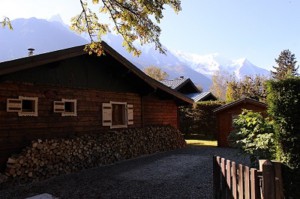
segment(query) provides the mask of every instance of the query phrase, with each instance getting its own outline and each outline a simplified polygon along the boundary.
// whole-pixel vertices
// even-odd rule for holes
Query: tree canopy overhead
[[[99,13],[108,15],[113,24],[113,30],[115,31],[123,37],[123,45],[126,49],[126,50],[134,55],[140,55],[141,52],[134,46],[133,42],[140,41],[141,45],[148,43],[154,43],[156,49],[165,54],[165,50],[160,42],[159,38],[161,31],[160,27],[157,25],[163,17],[163,11],[165,5],[172,7],[175,12],[181,11],[181,0],[92,0],[93,4],[99,5]],[[90,36],[91,44],[86,47],[90,54],[94,52],[100,55],[103,53],[100,42],[101,42],[101,37],[111,31],[110,26],[104,23],[99,19],[97,14],[90,9],[87,0],[80,0],[82,10],[80,14],[71,19],[71,28],[77,32],[82,33],[86,33]]]
[[[156,49],[162,53],[166,52],[161,43],[159,38],[161,31],[160,27],[158,25],[163,17],[163,11],[166,6],[170,6],[177,14],[181,9],[181,0],[91,0],[92,3],[99,6],[99,14],[103,14],[108,15],[113,25],[112,29],[123,37],[123,45],[126,49],[129,52],[136,56],[140,55],[141,51],[136,48],[133,43],[139,40],[141,45],[149,43],[154,43]],[[104,54],[101,45],[101,37],[111,31],[111,27],[100,19],[98,14],[92,11],[91,7],[88,3],[88,0],[79,0],[82,10],[80,14],[71,19],[71,29],[79,33],[87,33],[90,38],[90,44],[86,46],[85,50],[89,52],[90,54],[95,53],[98,55]],[[10,21],[8,17],[4,17],[0,22],[1,27],[8,27],[12,29]]]

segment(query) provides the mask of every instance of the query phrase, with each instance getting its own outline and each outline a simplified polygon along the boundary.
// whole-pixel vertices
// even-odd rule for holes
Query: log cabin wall
[[[170,125],[176,128],[178,128],[178,108],[174,101],[172,100],[161,100],[152,96],[142,97],[143,109],[143,117],[144,125],[153,125],[157,124],[162,125]]]
[[[31,140],[38,139],[43,139],[59,137],[67,137],[92,132],[99,132],[102,130],[108,130],[111,128],[102,126],[102,103],[106,103],[111,101],[122,102],[126,102],[133,105],[134,123],[128,127],[138,127],[142,126],[141,121],[141,98],[139,94],[133,93],[121,93],[102,91],[91,89],[78,89],[53,86],[37,85],[26,83],[0,83],[0,158],[0,165],[2,165],[12,153],[20,152],[22,148],[30,144]],[[38,116],[18,116],[18,113],[6,111],[6,100],[9,98],[18,98],[18,96],[38,97]],[[77,116],[67,116],[63,117],[60,113],[53,113],[53,102],[63,98],[77,100]]]

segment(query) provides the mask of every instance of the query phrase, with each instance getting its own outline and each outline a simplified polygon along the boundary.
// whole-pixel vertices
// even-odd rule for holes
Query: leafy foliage
[[[275,130],[277,139],[279,144],[278,148],[279,148],[277,155],[278,158],[292,168],[300,168],[300,108],[300,77],[290,78],[284,80],[278,81],[268,81],[268,103],[269,107],[268,112],[275,122]]]
[[[229,102],[235,101],[242,98],[250,98],[255,99],[259,101],[265,102],[266,98],[266,87],[265,83],[267,79],[266,77],[258,75],[254,77],[246,76],[241,81],[237,81],[235,78],[231,78],[233,79],[227,83],[226,97],[226,101]]]
[[[243,112],[239,115],[237,119],[234,120],[234,124],[235,130],[230,133],[228,139],[232,146],[239,148],[244,152],[251,155],[254,159],[259,158],[263,158],[272,159],[275,152],[274,137],[274,131],[272,122],[268,118],[264,118],[261,113],[255,112],[248,110],[243,110]]]
[[[7,27],[11,30],[13,30],[13,28],[11,24],[10,19],[8,17],[4,17],[2,21],[0,21],[0,23],[3,28]]]
[[[123,46],[134,55],[139,55],[141,52],[134,46],[133,42],[139,40],[142,45],[148,43],[154,43],[156,48],[163,54],[165,51],[160,42],[159,38],[161,30],[159,26],[155,23],[159,23],[163,16],[162,12],[165,5],[172,7],[175,12],[179,12],[181,9],[181,5],[180,0],[153,0],[149,1],[141,0],[92,0],[92,3],[99,5],[99,13],[108,15],[113,23],[114,30],[123,37]],[[110,29],[109,25],[101,23],[96,13],[91,10],[86,0],[80,0],[82,8],[82,12],[78,15],[72,18],[71,23],[72,29],[80,33],[86,32],[90,36],[92,47],[87,47],[86,50],[97,53],[98,55],[102,53],[101,44],[94,44],[97,42],[101,42],[101,37],[111,30]],[[97,40],[93,39],[97,36]]]
[[[290,50],[283,50],[280,54],[277,60],[276,58],[275,60],[278,66],[277,67],[273,66],[273,67],[275,70],[276,71],[271,71],[273,79],[282,80],[288,78],[286,77],[298,76],[297,71],[299,67],[300,66],[296,67],[296,63],[297,63],[294,53],[293,55]]]
[[[144,70],[144,71],[146,74],[154,79],[159,80],[157,81],[166,80],[164,79],[168,78],[169,75],[164,71],[163,71],[159,68],[155,66],[148,66],[150,67],[146,67]]]
[[[193,106],[184,106],[180,107],[179,111],[180,121],[180,129],[185,135],[194,134],[204,134],[208,138],[215,138],[216,126],[216,121],[215,114],[213,114],[213,110],[223,105],[224,103],[225,102],[215,101],[202,101],[204,102],[199,102],[197,103]]]
[[[274,120],[275,131],[277,147],[276,155],[279,160],[284,163],[284,176],[286,195],[293,198],[300,198],[299,185],[300,187],[300,117],[300,77],[294,77],[278,81],[274,80],[268,82],[268,97],[267,99],[269,108],[268,109],[268,113]]]

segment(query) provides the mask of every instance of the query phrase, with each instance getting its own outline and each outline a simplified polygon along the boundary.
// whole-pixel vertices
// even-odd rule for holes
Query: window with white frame
[[[62,116],[77,116],[77,100],[75,99],[63,99],[60,101],[54,101],[54,112],[57,113],[61,113]]]
[[[17,112],[19,116],[38,116],[38,97],[29,97],[19,96],[19,97],[14,99],[12,98],[7,99],[7,112]]]
[[[109,103],[103,103],[102,106],[102,122],[103,126],[108,126],[111,128],[125,128],[129,126],[127,125],[133,125],[133,105],[129,104],[125,102],[112,102],[112,101]]]

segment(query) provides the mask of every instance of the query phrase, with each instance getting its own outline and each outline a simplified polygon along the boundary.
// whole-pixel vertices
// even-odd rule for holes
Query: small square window
[[[7,112],[17,112],[19,116],[37,116],[38,114],[38,98],[36,97],[27,97],[19,96],[19,98],[15,99],[7,99],[7,106],[6,108]]]
[[[35,110],[35,102],[32,100],[28,100],[24,99],[23,101],[22,99],[22,112],[34,112]]]
[[[67,102],[69,101],[65,102],[65,112],[71,113],[69,112],[74,112],[75,108],[74,105],[76,104],[73,102]]]
[[[62,101],[54,101],[54,112],[57,113],[61,113],[62,116],[77,116],[77,100],[75,99],[62,99]]]
[[[18,113],[19,116],[38,116],[38,98],[36,97],[26,97],[20,96],[19,98],[21,101],[21,109]]]

